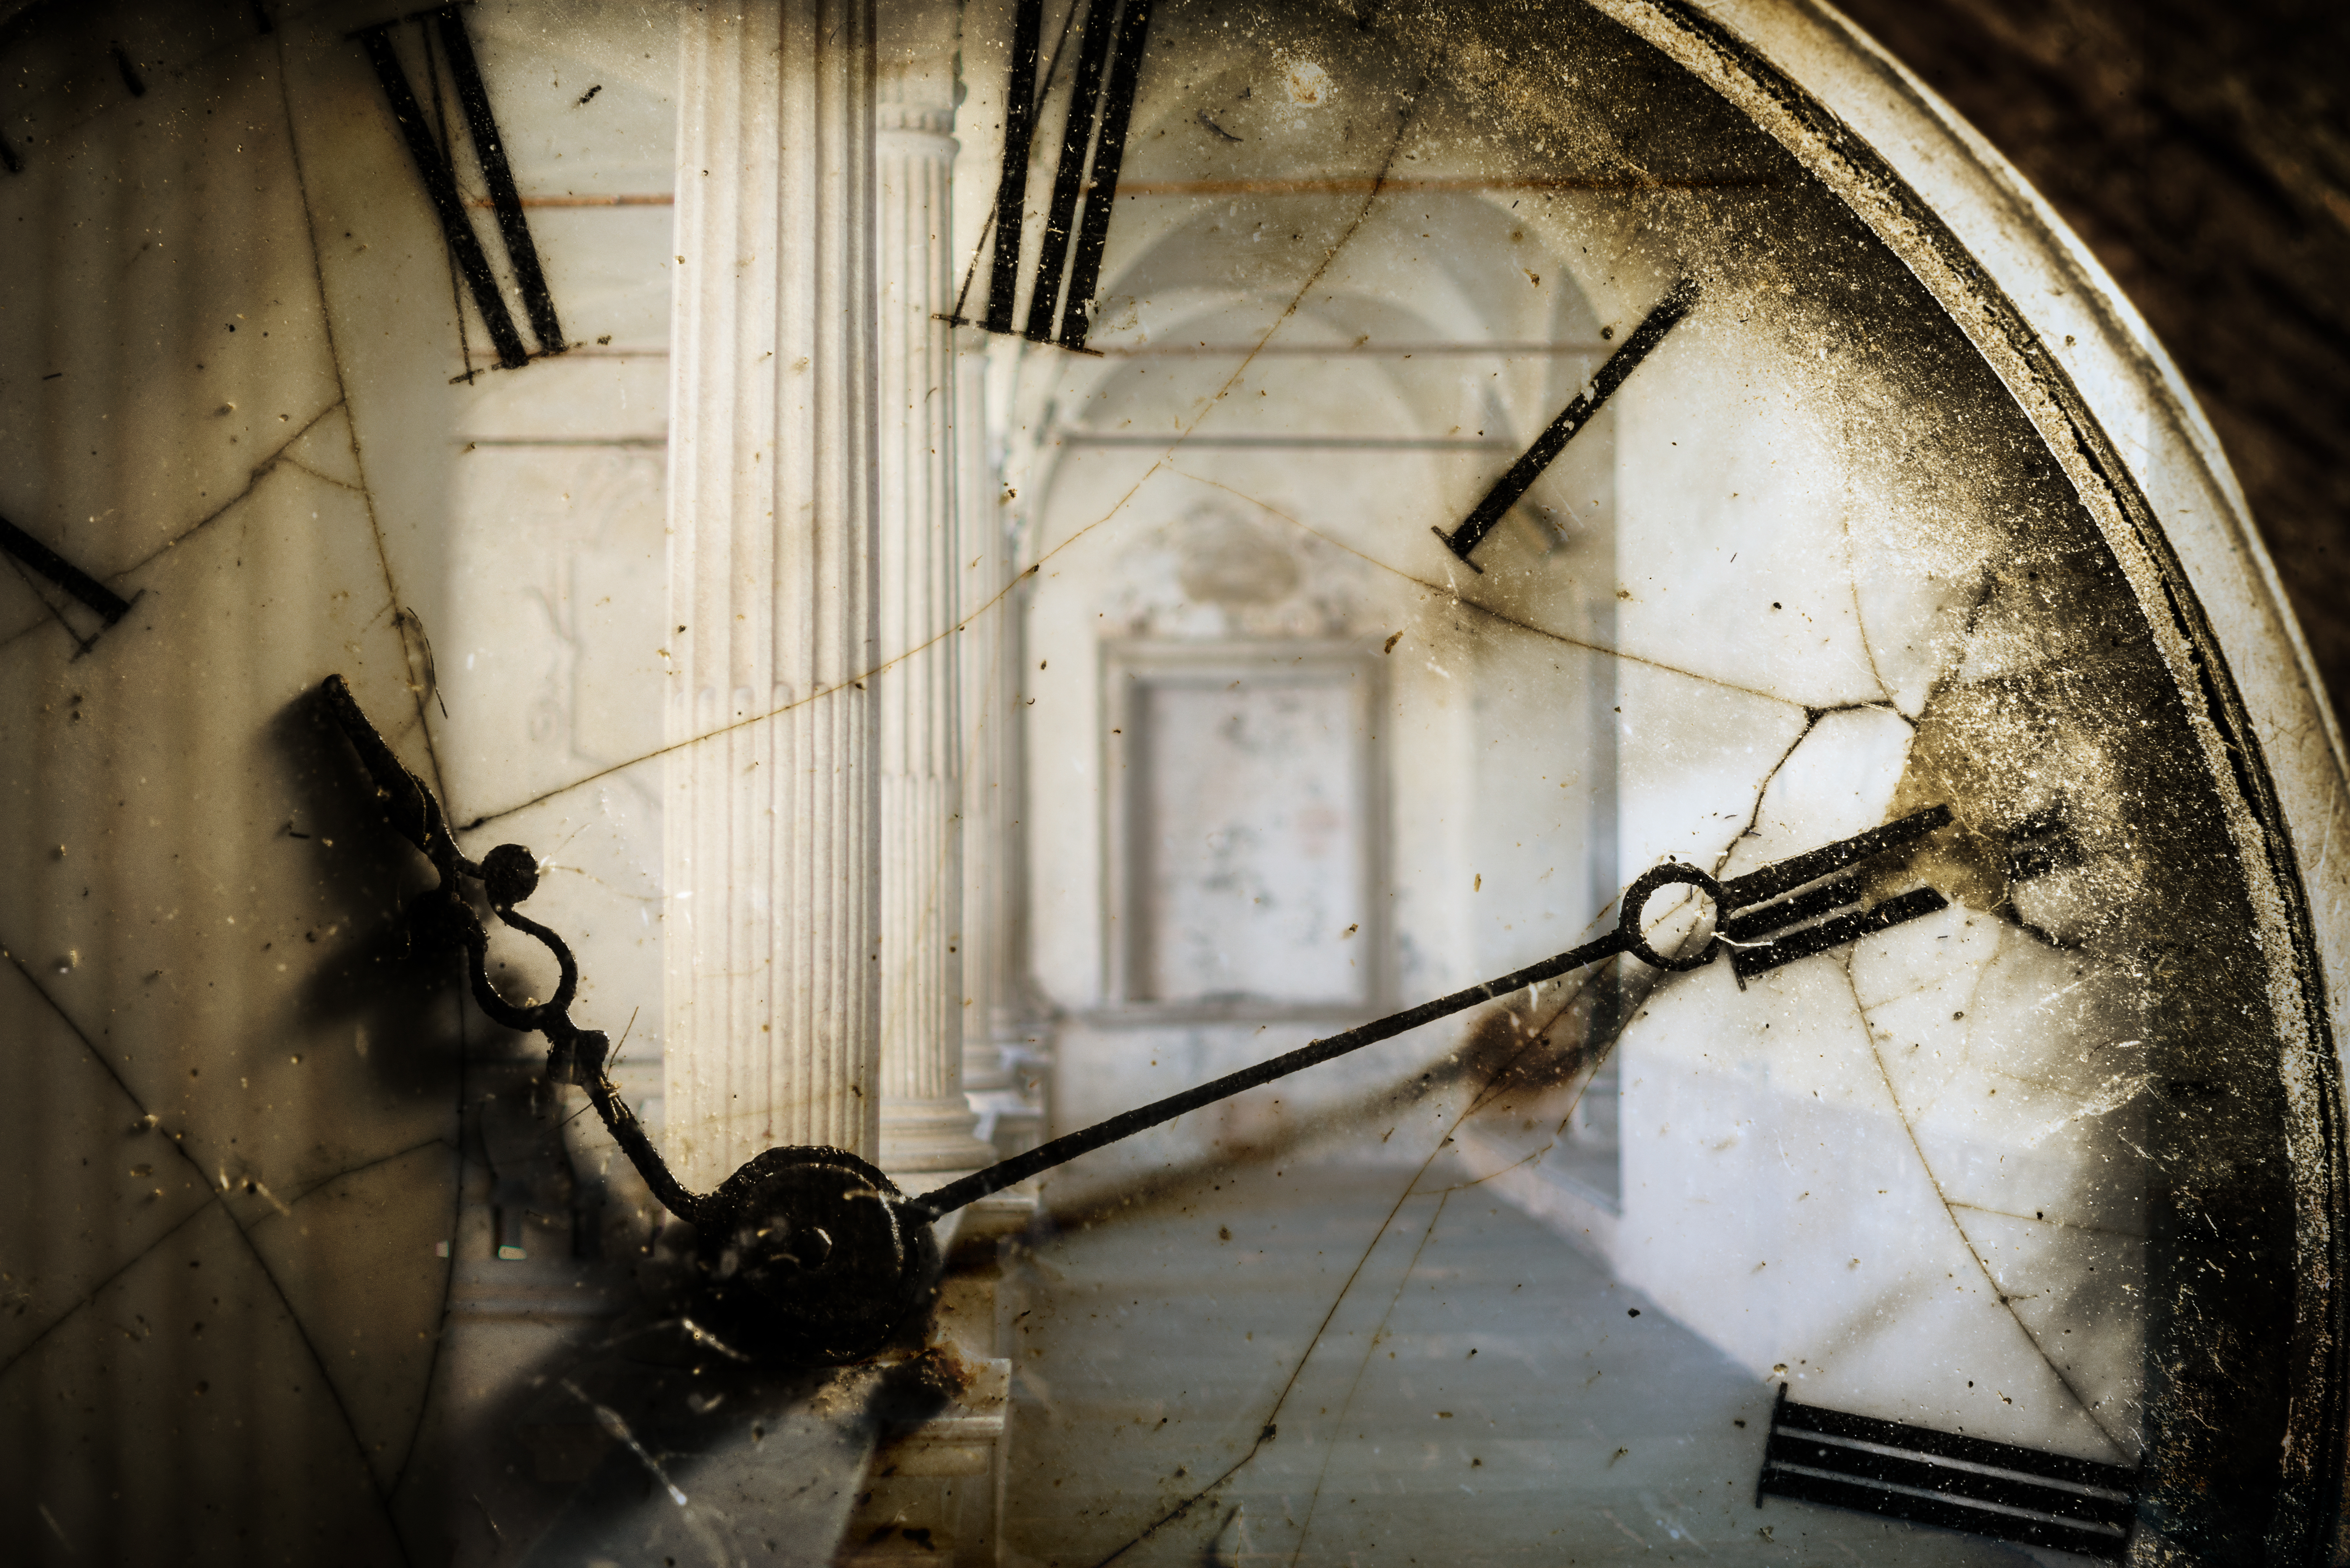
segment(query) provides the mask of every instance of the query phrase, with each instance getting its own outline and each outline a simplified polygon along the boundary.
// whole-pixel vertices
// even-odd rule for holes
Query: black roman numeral
[[[1763,908],[1744,912],[1722,923],[1719,931],[1731,947],[1732,968],[1742,990],[1749,979],[1792,961],[1840,946],[1946,908],[1949,900],[1933,888],[1917,888],[1869,908],[1809,924],[1803,923],[1858,904],[1862,889],[1858,877],[1845,877]],[[1775,930],[1787,933],[1762,940]]]
[[[1035,275],[1024,323],[1015,327],[1030,157],[1041,105],[1037,79],[1044,0],[1018,0],[1007,88],[1003,157],[994,214],[987,308],[979,324],[988,330],[1084,352],[1152,8],[1152,0],[1087,0],[1069,109],[1035,261]]]
[[[1821,1503],[2111,1560],[2124,1557],[2135,1511],[2133,1469],[1790,1402],[1782,1384],[1756,1491],[1758,1508],[1766,1494]]]
[[[45,577],[100,617],[105,627],[111,627],[129,612],[131,604],[5,517],[0,517],[0,548],[26,568]],[[95,643],[95,635],[85,639],[67,623],[67,630],[85,652]]]
[[[391,22],[358,32],[442,228],[452,255],[479,310],[504,369],[519,369],[529,360],[507,304],[460,196],[451,151],[435,139],[389,36]],[[457,7],[448,6],[428,14],[427,55],[432,59],[432,36],[437,36],[496,217],[497,226],[541,354],[561,353],[566,345],[473,51]],[[438,74],[432,80],[438,99]]]
[[[1458,557],[1474,566],[1471,553],[1565,447],[1670,330],[1694,306],[1700,293],[1693,278],[1682,277],[1521,457],[1511,467],[1451,534],[1432,530]]]
[[[1724,907],[1717,936],[1731,950],[1733,970],[1741,990],[1752,976],[1946,908],[1949,900],[1932,888],[1918,888],[1866,909],[1853,909],[1864,893],[1860,877],[1836,875],[1868,858],[1909,846],[1952,823],[1950,807],[1938,804],[1816,850],[1806,852],[1722,884]]]

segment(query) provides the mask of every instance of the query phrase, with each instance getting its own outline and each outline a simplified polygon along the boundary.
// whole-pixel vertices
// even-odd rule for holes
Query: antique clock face
[[[26,6],[1,26],[5,867],[5,1534],[45,1560],[456,1559],[697,1542],[793,1559],[951,1554],[959,1561],[2316,1561],[2338,1548],[2345,1418],[2339,1341],[2338,742],[2222,462],[2136,318],[2014,175],[1833,15],[1774,5],[884,4],[861,68],[933,84],[926,219],[886,162],[876,227],[936,265],[951,396],[964,767],[987,788],[939,799],[1001,886],[964,908],[1009,1042],[1042,1101],[989,1112],[1009,1168],[935,1180],[891,1170],[890,1224],[950,1241],[937,1303],[987,1299],[987,1343],[956,1342],[1000,1369],[984,1413],[927,1447],[790,1449],[790,1501],[717,1503],[662,1421],[777,1408],[740,1391],[749,1320],[660,1305],[650,1265],[717,1200],[648,1185],[593,1110],[675,1151],[662,993],[700,884],[663,861],[664,768],[773,714],[679,703],[692,648],[674,574],[704,492],[664,500],[671,428],[707,432],[741,395],[671,364],[710,271],[689,261],[685,209],[759,172],[680,138],[718,92],[716,23],[655,5]],[[491,888],[470,1002],[462,963],[418,935],[438,869]],[[561,990],[487,868],[500,843],[532,846],[530,913],[577,956]],[[935,1307],[922,1283],[893,1339],[783,1338],[783,1360],[889,1363]],[[610,1369],[650,1313],[675,1350],[630,1405],[576,1367]],[[946,1222],[983,1190],[1035,1195],[1033,1218],[983,1248]],[[788,242],[746,222],[746,275]],[[606,1065],[574,1067],[568,1030],[594,1028]]]

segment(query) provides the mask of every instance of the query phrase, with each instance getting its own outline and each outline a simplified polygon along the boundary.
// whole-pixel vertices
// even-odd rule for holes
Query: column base
[[[996,1161],[995,1147],[973,1135],[978,1118],[966,1099],[958,1093],[951,1100],[885,1103],[881,1119],[880,1152],[877,1164],[906,1190],[916,1191],[938,1186],[956,1173],[969,1173]]]

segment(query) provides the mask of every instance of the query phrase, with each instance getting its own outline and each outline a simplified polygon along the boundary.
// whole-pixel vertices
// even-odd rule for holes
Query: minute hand
[[[1718,929],[1739,914],[1862,860],[1917,840],[1952,820],[1948,806],[1937,805],[1852,837],[1783,861],[1723,884],[1695,868],[1668,862],[1641,877],[1625,893],[1617,929],[1608,935],[1532,965],[1351,1029],[1056,1138],[910,1200],[913,1206],[937,1218],[1043,1171],[1185,1114],[1518,990],[1628,951],[1655,967],[1687,971],[1711,961],[1719,938],[1711,939],[1699,954],[1669,960],[1655,951],[1640,933],[1641,910],[1650,894],[1669,884],[1693,885],[1714,898]],[[1943,907],[1939,895],[1931,895],[1903,917]]]

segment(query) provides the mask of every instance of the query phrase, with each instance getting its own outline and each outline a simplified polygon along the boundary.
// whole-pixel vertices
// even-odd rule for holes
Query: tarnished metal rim
[[[1952,111],[1842,17],[1814,0],[1592,0],[1593,4],[1721,93],[1837,195],[1920,280],[1999,376],[2074,484],[2142,604],[2195,731],[2248,878],[2279,1041],[2297,1224],[2293,1384],[2269,1555],[2273,1562],[2332,1562],[2344,1541],[2345,1387],[2341,1201],[2345,1189],[2342,1072],[2331,1018],[2345,1007],[2345,923],[2315,921],[2314,906],[2337,910],[2344,877],[2328,866],[2332,835],[2350,810],[2342,737],[2234,479],[2177,370],[2111,279],[2015,171]]]

